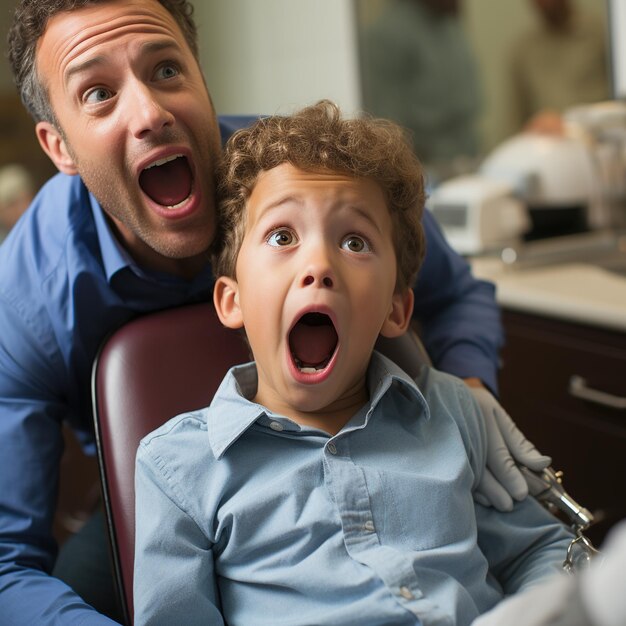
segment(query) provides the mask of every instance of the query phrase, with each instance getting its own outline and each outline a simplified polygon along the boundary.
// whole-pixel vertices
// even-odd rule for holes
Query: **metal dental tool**
[[[535,472],[524,466],[520,466],[520,470],[528,482],[530,493],[554,514],[561,513],[570,524],[575,536],[568,548],[566,558],[563,564],[563,568],[570,573],[582,568],[588,564],[593,557],[599,554],[590,541],[583,533],[595,520],[593,514],[574,500],[565,490],[562,484],[562,472],[555,471],[551,466],[539,472]]]

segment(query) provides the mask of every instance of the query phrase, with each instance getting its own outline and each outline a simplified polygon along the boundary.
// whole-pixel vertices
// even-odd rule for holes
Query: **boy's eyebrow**
[[[304,204],[303,200],[297,196],[289,194],[290,195],[280,196],[276,200],[272,200],[268,203],[261,206],[262,212],[264,216],[268,212],[275,210],[288,203],[293,203],[300,206]]]
[[[359,207],[358,205],[351,204],[347,206],[360,215],[372,225],[378,232],[382,234],[382,231],[379,224],[375,220],[370,213]]]
[[[262,207],[262,212],[264,216],[269,212],[278,209],[283,205],[287,203],[293,203],[302,208],[304,207],[305,203],[302,197],[291,195],[287,195],[278,198],[278,199],[267,204]],[[348,209],[359,215],[371,224],[378,232],[382,234],[382,231],[380,226],[370,213],[362,208],[357,204],[340,202],[341,207]]]

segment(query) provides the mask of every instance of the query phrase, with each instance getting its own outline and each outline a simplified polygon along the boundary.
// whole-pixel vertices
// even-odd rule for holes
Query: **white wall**
[[[339,104],[346,113],[353,113],[360,108],[355,18],[352,0],[195,0],[195,16],[199,26],[202,64],[218,114],[260,114],[287,113],[296,108],[324,98],[330,98]]]

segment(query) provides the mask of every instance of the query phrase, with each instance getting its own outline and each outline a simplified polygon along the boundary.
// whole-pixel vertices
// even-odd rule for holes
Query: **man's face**
[[[392,223],[383,192],[377,183],[333,173],[305,172],[286,163],[260,174],[248,202],[246,229],[236,266],[236,300],[257,365],[259,379],[256,400],[282,414],[300,417],[299,411],[340,414],[347,408],[350,415],[367,400],[364,378],[370,355],[379,333],[393,335],[403,325],[407,307],[406,297],[395,292],[396,276],[396,257],[392,239]]]
[[[220,150],[219,131],[214,111],[200,69],[175,20],[157,0],[112,0],[76,10],[59,13],[50,20],[37,48],[37,72],[47,91],[62,134],[45,121],[37,126],[40,142],[60,170],[70,174],[78,173],[111,219],[121,241],[138,262],[149,268],[190,276],[204,264],[206,251],[214,235],[214,163]]]

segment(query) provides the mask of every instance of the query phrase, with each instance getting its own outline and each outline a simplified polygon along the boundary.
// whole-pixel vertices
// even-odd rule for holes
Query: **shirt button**
[[[367,521],[366,521],[364,525],[364,529],[367,531],[372,532],[376,529],[375,528],[373,521],[369,520]]]
[[[399,588],[399,593],[404,599],[409,600],[413,600],[414,596],[410,589],[405,586],[403,586]]]
[[[269,425],[272,430],[279,432],[283,431],[284,429],[283,425],[278,422],[274,421],[272,421]]]
[[[327,446],[328,451],[333,455],[336,455],[337,453],[337,449],[334,443],[330,442]]]

